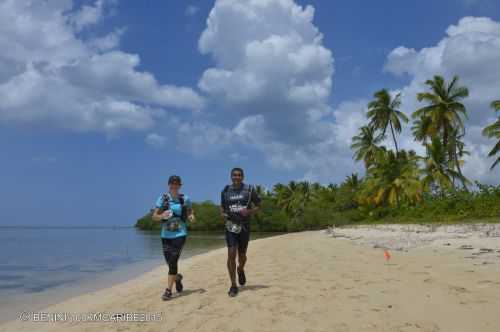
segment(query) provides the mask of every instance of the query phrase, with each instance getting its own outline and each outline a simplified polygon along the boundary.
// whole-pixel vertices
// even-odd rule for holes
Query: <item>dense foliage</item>
[[[394,97],[385,89],[375,93],[373,102],[368,103],[367,124],[361,127],[358,135],[353,137],[351,146],[356,161],[363,161],[366,170],[364,179],[355,174],[347,177],[340,185],[332,184],[325,186],[315,183],[293,181],[288,184],[276,184],[271,191],[266,191],[260,186],[256,187],[262,198],[262,211],[252,219],[254,231],[296,231],[323,228],[328,225],[375,222],[414,222],[419,223],[471,221],[500,221],[500,187],[488,186],[478,183],[472,184],[462,173],[464,158],[467,154],[464,139],[466,133],[464,123],[467,118],[467,111],[462,101],[470,95],[468,89],[459,85],[457,76],[447,83],[443,77],[436,76],[425,83],[429,89],[418,94],[416,99],[424,104],[412,114],[413,123],[411,127],[414,140],[422,144],[426,151],[424,156],[398,148],[397,136],[409,120],[399,109],[401,103],[399,94]],[[198,221],[189,227],[194,230],[222,230],[223,226],[217,205],[207,202],[193,204]],[[483,135],[498,140],[488,156],[494,157],[500,152],[500,119],[484,129]],[[154,224],[149,214],[137,221],[137,227],[148,229],[160,227]],[[386,138],[387,131],[394,150],[382,145]],[[492,106],[495,111],[500,113],[500,101],[493,101]],[[492,171],[500,160],[498,156],[491,166]]]

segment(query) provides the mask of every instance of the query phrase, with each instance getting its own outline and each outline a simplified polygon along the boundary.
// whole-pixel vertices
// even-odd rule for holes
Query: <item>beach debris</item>
[[[493,249],[487,248],[480,248],[480,252],[483,253],[489,253],[494,251]]]
[[[451,243],[445,243],[442,245],[447,246],[451,246]]]
[[[472,245],[463,245],[458,248],[464,250],[469,250],[473,249]]]

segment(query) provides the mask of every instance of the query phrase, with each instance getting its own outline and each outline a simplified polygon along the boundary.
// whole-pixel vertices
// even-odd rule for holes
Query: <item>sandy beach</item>
[[[0,325],[0,331],[191,331],[221,332],[226,331],[308,331],[312,332],[331,331],[500,331],[500,239],[495,232],[499,227],[464,230],[424,228],[403,226],[336,229],[327,231],[304,232],[257,240],[250,243],[247,271],[248,283],[236,298],[228,298],[227,291],[229,286],[226,268],[226,249],[220,249],[181,261],[180,268],[185,278],[185,292],[166,303],[159,298],[165,288],[167,266],[159,267],[139,277],[117,285],[70,299],[40,311],[45,312],[74,314],[97,313],[113,314],[118,313],[142,313],[157,318],[146,322],[133,321],[55,322],[34,322],[32,317]],[[384,257],[384,250],[388,250],[391,259]]]

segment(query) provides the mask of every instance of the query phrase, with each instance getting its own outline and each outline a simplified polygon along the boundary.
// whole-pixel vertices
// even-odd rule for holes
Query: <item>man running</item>
[[[238,274],[238,281],[241,286],[245,285],[246,279],[244,268],[247,258],[246,254],[250,237],[250,217],[258,211],[260,207],[260,198],[253,187],[243,183],[244,173],[241,168],[232,168],[231,175],[232,185],[227,185],[221,193],[221,212],[222,218],[226,226],[225,236],[228,249],[228,255],[227,266],[231,282],[231,286],[228,293],[229,297],[235,297],[238,293],[238,288],[236,282],[236,271]],[[238,255],[238,268],[236,265],[236,258]]]

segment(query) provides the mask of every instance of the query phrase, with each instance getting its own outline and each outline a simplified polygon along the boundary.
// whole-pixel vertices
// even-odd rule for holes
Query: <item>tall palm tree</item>
[[[451,82],[447,84],[442,76],[434,76],[434,80],[427,80],[426,83],[429,87],[431,91],[427,92],[418,93],[417,98],[420,102],[425,101],[428,105],[415,111],[411,116],[415,119],[420,119],[423,121],[430,117],[430,123],[426,128],[426,135],[430,137],[437,135],[442,139],[443,145],[449,154],[449,160],[455,164],[455,167],[460,168],[458,158],[455,158],[456,150],[449,149],[449,142],[451,136],[464,131],[464,125],[463,121],[467,118],[467,112],[465,107],[461,101],[470,95],[467,87],[458,86],[458,76],[454,76]],[[462,186],[467,189],[465,178],[461,178]]]
[[[389,125],[391,132],[397,154],[398,149],[395,132],[400,133],[402,129],[400,120],[407,123],[409,120],[405,114],[399,110],[401,103],[401,94],[397,94],[393,99],[390,94],[386,89],[382,89],[374,94],[375,99],[368,104],[368,109],[367,116],[370,120],[370,125],[374,127],[375,130],[382,130],[382,136],[384,136]]]
[[[351,149],[355,150],[354,153],[354,157],[356,161],[364,160],[366,169],[374,161],[375,155],[380,148],[377,144],[383,141],[384,137],[381,135],[377,135],[375,129],[371,126],[363,126],[360,129],[360,133],[352,138],[352,142]]]
[[[491,107],[497,112],[499,113],[499,117],[498,117],[497,121],[483,129],[483,135],[484,135],[490,138],[497,138],[498,140],[493,148],[487,156],[492,157],[500,152],[500,99],[491,103]],[[493,169],[500,161],[500,155],[493,164],[490,169]]]
[[[447,147],[448,151],[447,152],[451,159],[449,160],[450,168],[452,169],[454,164],[456,166],[457,170],[455,178],[457,178],[461,181],[464,186],[464,189],[467,190],[466,184],[471,182],[462,174],[461,165],[463,165],[464,161],[462,157],[470,154],[465,148],[465,143],[461,140],[465,135],[465,131],[459,132],[459,128],[454,128],[451,132],[449,142]]]

